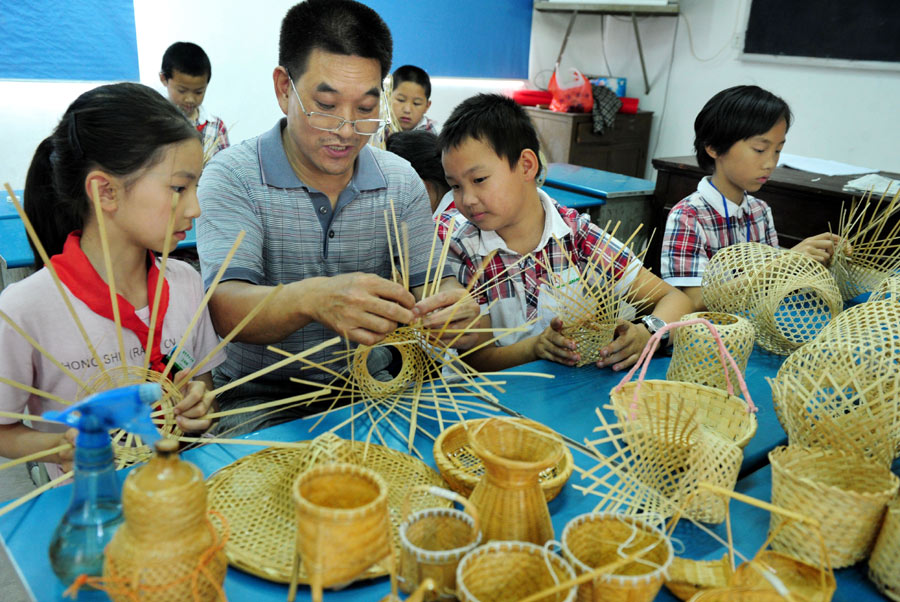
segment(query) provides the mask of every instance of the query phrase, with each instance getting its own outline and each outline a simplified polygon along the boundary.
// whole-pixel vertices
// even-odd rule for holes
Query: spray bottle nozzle
[[[122,387],[98,393],[62,411],[50,411],[43,414],[44,418],[64,423],[79,430],[76,446],[84,448],[89,447],[102,447],[109,443],[108,430],[119,428],[140,436],[150,446],[161,438],[150,416],[152,404],[162,397],[162,387],[158,384],[146,383]]]

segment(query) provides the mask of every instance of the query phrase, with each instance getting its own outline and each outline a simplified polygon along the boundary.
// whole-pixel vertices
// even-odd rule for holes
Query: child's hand
[[[64,472],[68,472],[72,470],[75,450],[74,448],[75,442],[78,432],[76,428],[70,428],[61,434],[57,443],[53,447],[66,443],[72,444],[71,448],[57,453],[55,462],[59,464]],[[49,459],[46,461],[53,461]]]
[[[186,433],[207,431],[213,423],[210,419],[200,419],[209,413],[210,409],[215,407],[215,395],[208,388],[206,383],[201,380],[193,380],[180,388],[184,396],[183,400],[174,407],[177,426]],[[174,375],[173,381],[178,385],[182,371]]]
[[[536,358],[549,360],[573,367],[580,359],[580,354],[576,353],[576,342],[562,335],[563,324],[561,319],[554,318],[545,330],[535,338],[533,351]]]
[[[446,332],[440,338],[445,345],[453,341],[453,348],[460,350],[466,350],[474,346],[478,339],[478,333],[462,334],[458,331],[471,327],[476,326],[480,319],[480,309],[478,304],[472,296],[464,289],[460,287],[441,291],[436,294],[421,300],[415,306],[413,311],[417,317],[421,316],[423,321],[423,327],[432,331],[449,330],[458,332]]]
[[[829,233],[824,233],[803,240],[791,249],[801,253],[823,264],[827,264],[830,260],[835,250],[842,240],[838,235]],[[851,254],[849,245],[844,245],[844,251],[847,255]]]
[[[623,320],[619,320],[615,332],[613,341],[600,351],[601,358],[596,365],[601,368],[612,365],[613,370],[618,371],[631,366],[639,359],[641,352],[649,340],[650,334],[646,327],[642,325],[636,325]]]

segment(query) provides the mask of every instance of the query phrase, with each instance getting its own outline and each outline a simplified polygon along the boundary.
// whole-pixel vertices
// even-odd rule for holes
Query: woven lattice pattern
[[[811,342],[803,346],[786,359],[775,378],[770,380],[775,411],[792,445],[840,450],[869,458],[884,466],[890,466],[900,442],[900,348],[892,351],[868,342],[848,343],[838,339],[830,338]]]
[[[762,590],[743,588],[724,588],[704,591],[691,598],[691,602],[784,602],[785,598],[777,592]]]
[[[616,569],[610,573],[579,586],[578,601],[640,602],[653,600],[662,586],[667,569],[673,557],[673,551],[669,538],[659,529],[638,518],[614,514],[587,514],[577,517],[568,523],[561,538],[563,554],[579,575],[593,569],[613,563],[634,554],[642,553],[638,559]]]
[[[859,258],[855,256],[848,257],[844,252],[840,252],[835,255],[829,268],[830,272],[835,279],[844,301],[850,300],[862,294],[878,289],[886,279],[890,278],[891,272],[886,269],[880,269],[864,262]]]
[[[818,340],[831,340],[840,341],[847,344],[856,344],[860,342],[872,343],[893,353],[900,349],[900,303],[889,299],[863,303],[852,307],[843,312],[826,326],[822,330],[817,337]]]
[[[702,293],[704,304],[710,311],[733,314],[748,318],[752,317],[751,305],[751,282],[759,270],[783,252],[779,249],[759,243],[748,242],[732,245],[720,250],[712,257],[703,274],[702,281]]]
[[[458,598],[462,602],[515,602],[528,596],[550,588],[560,582],[574,579],[575,573],[571,566],[560,557],[533,544],[515,541],[499,541],[480,546],[465,556],[457,569]],[[573,586],[570,590],[541,598],[543,602],[573,602],[577,590]]]
[[[705,561],[674,557],[669,567],[667,579],[665,583],[667,589],[680,600],[688,600],[700,592],[705,590],[725,588],[729,583],[732,573],[731,565],[727,554],[720,559],[712,561]]]
[[[820,567],[808,564],[788,555],[768,550],[762,550],[752,561],[743,563],[737,567],[730,584],[734,587],[776,591],[762,571],[767,571],[775,576],[788,590],[795,599],[801,600],[825,602],[830,601],[836,588],[835,576]]]
[[[882,280],[880,284],[873,289],[868,299],[868,302],[877,301],[887,299],[891,299],[895,301],[900,301],[900,277],[896,276],[892,276]]]
[[[433,451],[437,468],[453,490],[466,497],[470,496],[484,473],[484,466],[480,458],[471,451],[468,440],[468,431],[483,423],[485,419],[476,419],[458,423],[444,430],[435,441]],[[574,465],[572,454],[568,447],[563,445],[563,453],[559,462],[539,474],[539,479],[545,498],[548,502],[557,496],[573,471]],[[551,432],[549,428],[532,422],[535,427]]]
[[[587,321],[573,325],[571,323],[565,326],[562,331],[562,335],[575,341],[580,360],[574,364],[578,367],[595,363],[601,359],[600,351],[612,342],[615,332],[616,322],[604,322]]]
[[[667,380],[674,381],[688,382],[727,390],[725,373],[727,367],[732,385],[738,381],[730,365],[723,366],[719,357],[719,350],[715,340],[708,328],[701,324],[694,324],[677,328],[672,331],[673,353],[666,376]],[[686,321],[697,318],[704,318],[714,325],[730,355],[734,358],[743,376],[756,338],[754,327],[747,319],[735,315],[711,312],[698,312],[683,316],[680,321]]]
[[[177,438],[183,435],[175,420],[173,408],[184,399],[181,391],[167,378],[162,378],[162,373],[131,365],[115,367],[99,373],[86,383],[84,388],[79,391],[77,397],[79,401],[93,394],[115,388],[137,384],[148,383],[160,384],[163,392],[161,399],[153,407],[153,421],[162,436],[168,438]],[[142,441],[141,437],[122,430],[114,430],[110,434],[114,443],[114,450],[118,469],[149,460],[153,453],[152,449]]]
[[[772,468],[772,503],[819,521],[831,564],[836,569],[854,564],[867,556],[873,544],[887,504],[897,492],[900,480],[887,469],[857,456],[835,451],[812,450],[795,446],[786,447],[782,446],[770,451],[769,458]],[[771,545],[774,550],[795,556],[804,562],[817,563],[821,555],[820,543],[810,533],[808,528],[797,523],[786,524],[774,538]],[[771,516],[770,531],[778,528],[784,519],[774,512]]]
[[[231,565],[266,579],[286,583],[290,581],[297,524],[295,507],[291,492],[292,484],[300,473],[317,464],[325,462],[345,462],[365,466],[380,475],[389,484],[388,501],[395,542],[399,546],[398,530],[404,500],[410,488],[419,484],[442,486],[443,482],[439,475],[420,461],[401,452],[377,445],[369,445],[366,453],[366,443],[341,440],[333,435],[324,435],[297,449],[265,449],[245,457],[219,471],[208,480],[210,508],[222,514],[231,526],[231,536],[225,549]],[[435,506],[435,500],[420,497],[412,507],[412,511]],[[385,568],[376,565],[363,576],[370,577],[386,574]],[[308,583],[306,574],[301,570],[300,582]]]
[[[890,505],[886,514],[884,522],[869,560],[869,577],[878,587],[881,592],[892,600],[900,601],[900,498],[896,498]]]
[[[383,400],[399,394],[413,384],[426,382],[429,375],[435,372],[435,355],[427,351],[428,347],[423,332],[411,327],[401,327],[392,332],[379,345],[390,345],[399,352],[402,359],[401,367],[397,375],[389,381],[381,381],[374,378],[367,369],[367,359],[373,348],[360,344],[353,355],[350,373],[352,380],[363,396],[373,400]]]

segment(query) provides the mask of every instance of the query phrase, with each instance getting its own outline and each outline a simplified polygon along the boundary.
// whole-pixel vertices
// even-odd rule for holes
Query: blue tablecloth
[[[593,207],[603,206],[606,202],[605,198],[576,192],[570,190],[548,186],[544,186],[543,189],[549,196],[565,207],[576,209],[583,210]]]
[[[19,216],[8,194],[4,189],[0,189],[0,219],[7,219]],[[23,194],[24,190],[13,190],[20,204],[22,203],[24,198]]]
[[[551,163],[548,168],[548,174],[544,185],[569,190],[579,193],[606,199],[611,199],[632,196],[643,196],[653,194],[656,185],[651,181],[592,168],[562,163]]]

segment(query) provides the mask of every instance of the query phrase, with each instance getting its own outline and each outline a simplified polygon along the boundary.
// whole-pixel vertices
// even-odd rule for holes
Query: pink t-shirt
[[[48,270],[44,268],[28,278],[10,285],[0,293],[0,309],[64,366],[84,382],[91,381],[100,371],[59,293]],[[56,366],[22,337],[4,320],[0,320],[0,376],[73,401],[80,400],[78,384]],[[170,258],[167,263],[166,278],[169,285],[169,307],[163,323],[161,349],[163,354],[170,353],[185,331],[204,294],[199,274],[190,265]],[[120,351],[114,322],[95,313],[67,290],[67,294],[102,362],[104,370],[121,365]],[[27,408],[30,413],[39,415],[45,411],[63,409],[68,406],[23,391],[4,383],[0,383],[0,410],[21,413]],[[196,361],[202,360],[219,343],[208,313],[205,309],[183,348]],[[144,350],[136,335],[128,329],[122,328],[127,365],[143,366]],[[53,423],[33,422],[32,427],[43,432],[63,432],[67,427]],[[221,350],[201,369],[201,373],[209,372],[224,361],[225,353]],[[149,324],[150,307],[136,310],[137,317]],[[47,464],[52,477],[60,472],[57,466]],[[0,424],[13,424],[17,420],[0,417]]]

